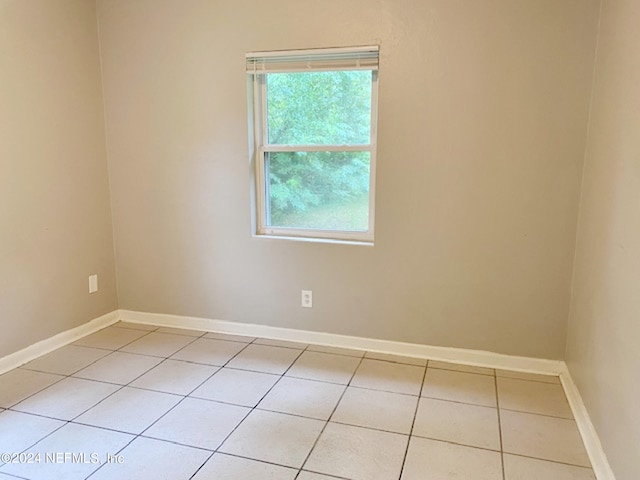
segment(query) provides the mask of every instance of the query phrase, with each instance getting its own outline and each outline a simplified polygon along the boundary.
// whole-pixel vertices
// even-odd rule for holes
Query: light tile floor
[[[345,349],[213,333],[118,323],[0,376],[0,453],[16,454],[0,460],[0,479],[22,479],[251,480],[328,480],[335,479],[372,480],[595,480],[589,461],[558,378]]]

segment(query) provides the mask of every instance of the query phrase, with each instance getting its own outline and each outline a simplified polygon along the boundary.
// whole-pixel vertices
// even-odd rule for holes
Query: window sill
[[[294,236],[265,234],[253,234],[252,238],[281,240],[292,241],[296,241],[314,243],[349,245],[363,246],[374,247],[374,241],[357,240],[337,239],[311,237]]]

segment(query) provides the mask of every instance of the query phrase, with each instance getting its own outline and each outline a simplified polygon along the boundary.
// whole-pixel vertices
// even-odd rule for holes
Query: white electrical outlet
[[[312,308],[312,291],[308,290],[302,290],[301,295],[301,306],[305,308]]]
[[[89,293],[96,293],[98,290],[98,274],[94,274],[89,276]]]

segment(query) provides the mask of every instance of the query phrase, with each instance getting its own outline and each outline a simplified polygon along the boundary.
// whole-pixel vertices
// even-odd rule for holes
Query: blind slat
[[[336,70],[377,70],[379,61],[379,46],[366,47],[344,48],[270,52],[263,52],[247,53],[246,58],[246,70],[248,74],[282,73],[287,72],[319,71]]]

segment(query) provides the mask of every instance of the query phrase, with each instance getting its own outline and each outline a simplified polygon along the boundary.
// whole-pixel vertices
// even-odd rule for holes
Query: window
[[[374,201],[376,144],[378,47],[349,48],[277,52],[247,53],[247,72],[251,86],[250,101],[253,132],[252,159],[255,169],[256,234],[261,235],[345,240],[372,242],[374,229]]]

